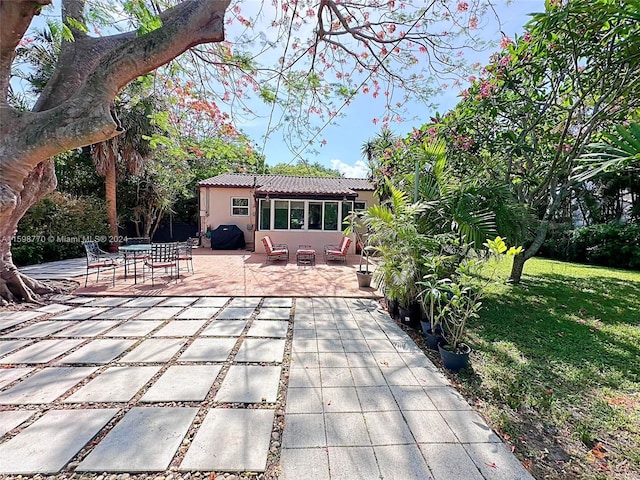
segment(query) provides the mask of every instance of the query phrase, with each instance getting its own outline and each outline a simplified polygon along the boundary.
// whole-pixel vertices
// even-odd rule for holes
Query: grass
[[[537,479],[640,479],[640,273],[536,259],[527,262],[521,285],[498,287],[487,296],[480,318],[470,327],[469,340],[474,349],[472,367],[455,378],[463,392],[471,399],[509,444]],[[503,279],[508,276],[510,261],[498,266],[498,273]]]

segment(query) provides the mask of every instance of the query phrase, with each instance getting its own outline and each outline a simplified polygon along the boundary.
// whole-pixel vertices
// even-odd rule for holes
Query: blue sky
[[[364,177],[367,170],[360,151],[363,144],[380,131],[380,124],[374,125],[371,120],[382,115],[382,103],[377,104],[370,96],[359,95],[344,111],[346,116],[337,120],[339,125],[328,125],[319,136],[328,142],[323,146],[314,146],[314,151],[303,152],[301,156],[311,163],[318,162],[328,167],[334,168],[349,177]],[[544,0],[516,0],[508,6],[504,0],[497,0],[495,4],[501,23],[502,32],[511,38],[522,34],[524,26],[530,18],[527,14],[544,11]],[[391,123],[390,128],[395,134],[404,134],[428,121],[435,112],[443,113],[457,104],[459,91],[465,88],[464,84],[461,88],[450,89],[434,98],[432,102],[438,105],[438,109],[430,109],[422,104],[410,104],[408,120],[402,123]],[[267,164],[272,165],[279,163],[296,163],[296,157],[287,147],[280,134],[276,133],[268,139],[263,152],[266,156]],[[266,128],[266,122],[254,121],[249,125],[239,125],[258,145],[263,146],[262,137]],[[482,34],[485,39],[499,41],[502,35],[496,22],[492,22],[484,27]],[[480,62],[484,65],[495,49],[490,49],[467,57],[470,63]]]

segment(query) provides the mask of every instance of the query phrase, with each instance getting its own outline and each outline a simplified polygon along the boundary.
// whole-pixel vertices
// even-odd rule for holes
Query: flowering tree
[[[171,65],[176,76],[194,75],[200,85],[209,88],[214,99],[231,103],[233,115],[252,114],[247,98],[254,94],[272,105],[267,136],[277,124],[291,125],[294,133],[305,132],[310,114],[333,119],[359,91],[388,99],[383,124],[399,115],[402,103],[392,104],[393,89],[403,90],[405,97],[425,98],[430,92],[427,78],[432,75],[450,76],[461,62],[452,48],[475,44],[471,36],[487,7],[481,0],[429,2],[401,2],[393,0],[371,2],[309,1],[244,2],[239,0],[166,0],[162,1],[126,0],[116,3],[99,0],[62,0],[63,39],[56,67],[43,90],[28,111],[19,109],[9,103],[11,72],[17,46],[30,40],[24,36],[32,21],[52,0],[1,0],[0,5],[0,145],[0,299],[34,299],[34,293],[47,291],[43,285],[17,272],[10,254],[11,239],[23,214],[40,197],[55,188],[56,181],[50,157],[81,146],[98,143],[121,134],[123,129],[112,104],[119,91],[136,77],[151,72],[189,50],[189,61]],[[237,32],[231,42],[225,42],[224,25]],[[311,133],[302,141],[307,142],[317,134]],[[258,53],[247,48],[258,45]],[[124,24],[122,31],[113,30]]]
[[[599,134],[630,118],[640,107],[640,62],[638,13],[632,4],[608,0],[580,0],[569,2],[564,7],[560,1],[548,2],[548,12],[534,16],[525,35],[513,41],[504,38],[502,51],[494,56],[479,78],[462,94],[463,98],[456,108],[447,114],[438,125],[438,132],[448,140],[453,159],[457,159],[457,170],[468,175],[498,179],[509,185],[517,202],[528,206],[538,219],[537,226],[529,238],[509,240],[526,245],[526,250],[514,258],[511,280],[519,283],[526,260],[534,256],[545,240],[549,225],[574,186],[571,173],[580,154]]]

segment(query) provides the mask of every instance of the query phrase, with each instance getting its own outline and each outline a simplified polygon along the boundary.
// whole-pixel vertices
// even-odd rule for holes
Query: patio
[[[193,252],[193,261],[195,273],[181,271],[178,281],[163,278],[152,287],[150,279],[142,283],[138,271],[138,283],[134,283],[133,278],[124,278],[124,268],[119,268],[116,273],[115,287],[111,283],[110,273],[100,277],[100,282],[95,283],[95,274],[89,276],[88,287],[84,287],[84,267],[81,272],[83,277],[75,278],[83,283],[74,293],[95,295],[192,296],[254,296],[273,297],[278,296],[301,297],[324,297],[377,298],[381,296],[380,292],[374,288],[359,288],[355,273],[360,260],[358,255],[348,256],[346,264],[336,263],[324,264],[321,252],[317,253],[317,261],[315,265],[297,266],[295,258],[295,252],[291,252],[290,261],[265,264],[266,254],[243,251],[219,251],[203,248],[195,248]],[[52,278],[44,272],[39,272],[39,278]],[[61,261],[56,268],[64,268]],[[24,271],[29,274],[29,266]]]

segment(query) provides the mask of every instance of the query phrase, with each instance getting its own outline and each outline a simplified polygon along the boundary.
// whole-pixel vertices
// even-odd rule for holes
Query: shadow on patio
[[[380,293],[375,288],[359,288],[355,272],[361,257],[355,255],[347,257],[347,265],[333,262],[327,265],[323,262],[321,252],[316,255],[316,266],[297,266],[293,251],[288,263],[281,261],[265,264],[266,255],[243,251],[218,251],[199,248],[194,250],[193,261],[195,273],[181,271],[179,279],[170,281],[168,276],[163,277],[152,286],[149,276],[143,284],[140,272],[142,266],[138,263],[138,283],[135,284],[131,275],[125,280],[123,268],[118,269],[114,287],[109,274],[95,283],[95,275],[90,275],[87,287],[82,286],[74,292],[78,294],[107,295],[218,296],[268,296],[317,297],[379,297]]]

